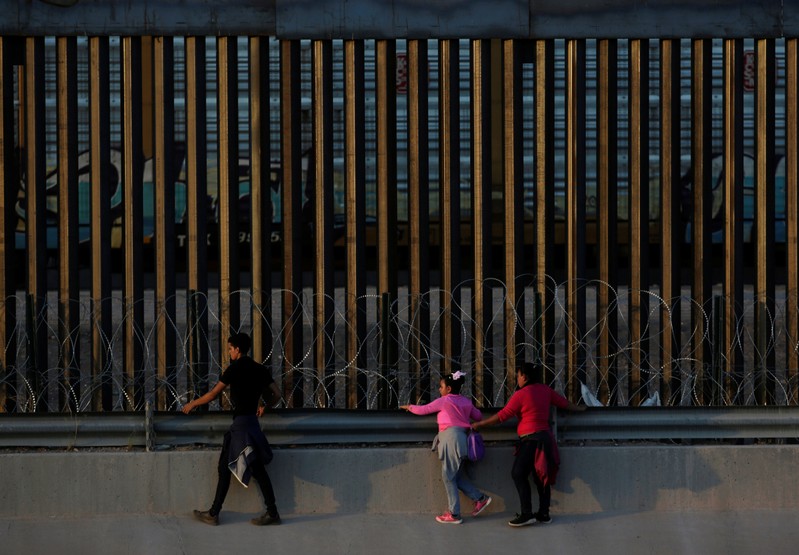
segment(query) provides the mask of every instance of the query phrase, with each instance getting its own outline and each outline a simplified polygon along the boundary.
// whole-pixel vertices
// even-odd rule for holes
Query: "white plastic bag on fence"
[[[655,393],[645,400],[639,405],[642,407],[661,406],[659,392],[656,391]]]
[[[586,405],[590,407],[602,407],[604,406],[587,386],[581,382],[581,390],[582,398]],[[661,406],[659,392],[656,392],[642,402],[639,406],[644,407]]]
[[[581,392],[582,398],[586,405],[590,407],[600,407],[604,406],[585,384],[581,382]]]

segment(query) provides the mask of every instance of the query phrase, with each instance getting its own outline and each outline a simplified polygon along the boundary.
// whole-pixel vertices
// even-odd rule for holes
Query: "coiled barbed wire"
[[[431,399],[436,395],[438,379],[443,367],[463,368],[469,376],[464,392],[482,407],[501,406],[506,400],[509,371],[505,345],[506,309],[519,325],[508,331],[525,359],[545,363],[552,386],[563,392],[577,374],[569,372],[569,348],[580,354],[581,387],[608,404],[628,406],[658,397],[661,405],[755,404],[796,405],[797,371],[787,369],[789,355],[799,350],[799,338],[789,336],[789,307],[796,311],[796,294],[779,290],[773,303],[763,303],[749,290],[735,310],[734,336],[720,341],[721,334],[712,333],[724,320],[711,302],[701,307],[687,295],[665,300],[656,290],[634,291],[594,280],[558,283],[550,277],[520,276],[522,302],[508,301],[506,284],[493,278],[481,285],[491,292],[491,307],[480,329],[473,314],[475,283],[467,280],[450,292],[434,289],[410,299],[407,288],[401,288],[386,314],[380,313],[381,295],[372,288],[358,301],[364,308],[365,330],[353,349],[347,347],[347,338],[359,332],[346,315],[347,297],[343,288],[317,299],[310,288],[299,293],[273,289],[265,306],[256,303],[261,296],[245,290],[233,292],[230,301],[239,303],[241,318],[236,331],[250,331],[258,319],[272,342],[262,346],[262,360],[286,394],[282,402],[304,407],[355,408],[347,389],[355,391],[361,405],[371,409]],[[106,411],[143,410],[145,402],[162,398],[161,410],[175,410],[213,384],[222,370],[225,342],[218,294],[180,291],[174,297],[175,312],[157,310],[153,292],[132,303],[115,294],[110,300],[113,324],[105,329],[91,316],[96,304],[85,294],[73,301],[80,315],[70,329],[59,318],[59,299],[52,293],[36,314],[16,321],[0,365],[0,410],[23,413],[40,411],[83,412],[97,409],[100,397]],[[157,361],[158,324],[167,326],[174,337],[174,360],[166,367]],[[586,296],[584,330],[570,320],[565,297],[570,287]],[[301,355],[289,364],[284,341],[291,331],[302,337]],[[34,335],[47,337],[47,364],[34,365]],[[443,352],[441,336],[446,318],[453,322],[455,342],[450,353]],[[492,362],[484,368],[476,368],[475,338],[478,332],[488,339],[482,357]],[[334,310],[327,322],[314,321],[314,302],[328,301]],[[0,301],[0,314],[8,307],[25,316],[25,297],[17,296]],[[124,350],[133,347],[141,351],[141,367],[132,372],[125,364]],[[638,315],[641,331],[633,334],[630,316],[633,295],[644,300]],[[282,298],[292,296],[296,313],[289,319],[282,314]],[[540,280],[544,283],[548,304],[532,304]],[[538,335],[546,315],[554,316],[554,327],[546,338]],[[670,361],[663,361],[663,346],[668,341],[679,346]],[[187,305],[199,299],[203,308],[194,319]],[[141,308],[146,317],[129,332],[129,325]],[[599,290],[607,291],[611,300],[601,308],[598,302]],[[679,330],[671,324],[679,310]],[[318,351],[326,353],[326,360],[316,360]],[[668,375],[674,387],[663,388]],[[211,409],[226,408],[226,399]],[[629,379],[634,372],[641,377],[637,382]],[[429,321],[419,321],[422,314],[429,314]],[[482,389],[475,385],[480,372]],[[327,349],[316,350],[321,341]]]

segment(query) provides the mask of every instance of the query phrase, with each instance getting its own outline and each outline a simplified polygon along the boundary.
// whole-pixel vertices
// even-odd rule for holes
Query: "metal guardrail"
[[[559,440],[577,440],[582,441],[603,440],[716,439],[748,439],[799,438],[799,407],[773,407],[695,407],[643,408],[599,408],[580,413],[559,413],[557,421],[557,436]]]
[[[562,441],[602,441],[615,440],[799,438],[799,407],[736,407],[732,408],[599,408],[580,413],[558,413],[555,424],[556,436]],[[59,415],[0,415],[0,448],[38,447],[59,448],[84,447],[145,447],[152,449],[203,444],[218,446],[232,419],[228,413],[210,413],[186,416],[179,413],[142,413]],[[369,445],[428,442],[437,431],[434,416],[422,418],[397,411],[350,411],[310,409],[272,411],[261,420],[271,442],[276,445]],[[515,439],[515,424],[507,423],[501,426],[483,430],[487,441],[507,441]]]
[[[230,413],[210,413],[186,415],[176,412],[160,412],[148,417],[147,412],[114,414],[86,413],[75,416],[37,414],[0,416],[0,447],[47,447],[58,448],[81,447],[147,447],[151,449],[200,444],[219,445],[231,422]],[[318,409],[301,410],[276,410],[265,415],[260,421],[273,445],[374,444],[407,443],[431,441],[436,431],[435,417],[419,417],[395,410],[362,412]],[[485,437],[492,440],[508,440],[514,438],[514,428],[509,425],[486,430]]]

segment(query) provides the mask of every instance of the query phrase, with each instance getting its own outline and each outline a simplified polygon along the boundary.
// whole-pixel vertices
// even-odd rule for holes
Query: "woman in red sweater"
[[[516,372],[517,389],[503,409],[496,414],[484,420],[472,424],[473,429],[497,424],[513,417],[518,417],[517,432],[519,439],[511,475],[520,497],[521,512],[508,523],[513,528],[537,523],[550,523],[549,509],[552,486],[535,472],[536,454],[540,448],[548,455],[547,459],[551,460],[555,445],[549,426],[550,405],[569,410],[578,411],[585,410],[585,406],[575,405],[549,387],[541,382],[542,368],[532,363],[524,363]],[[531,473],[539,494],[539,510],[533,514],[529,478]]]

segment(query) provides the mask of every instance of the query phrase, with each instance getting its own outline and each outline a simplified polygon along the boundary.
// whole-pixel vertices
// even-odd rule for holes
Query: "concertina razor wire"
[[[283,402],[296,407],[356,408],[347,390],[355,391],[361,408],[376,409],[426,401],[436,396],[438,380],[444,368],[459,368],[467,372],[466,394],[480,407],[502,407],[515,380],[508,370],[506,322],[515,322],[512,341],[523,359],[545,364],[547,380],[557,391],[566,392],[570,379],[586,404],[687,406],[706,405],[796,405],[797,371],[787,369],[788,353],[797,351],[797,338],[788,335],[788,308],[798,303],[779,287],[770,313],[750,288],[745,290],[743,306],[736,306],[735,336],[722,341],[724,299],[719,294],[703,308],[686,295],[671,299],[661,299],[656,289],[636,292],[626,288],[613,289],[600,280],[581,280],[572,285],[584,300],[585,327],[575,325],[565,304],[570,284],[545,279],[548,302],[545,306],[536,295],[536,278],[520,279],[520,298],[510,303],[503,281],[486,280],[490,308],[479,328],[474,317],[474,281],[465,281],[452,291],[434,289],[413,298],[403,286],[387,311],[381,311],[381,295],[373,288],[359,300],[365,322],[359,337],[346,312],[347,295],[343,287],[316,299],[311,289],[291,294],[296,312],[287,318],[282,311],[286,290],[272,289],[267,306],[258,306],[251,290],[234,291],[228,302],[238,302],[241,320],[233,331],[251,332],[255,319],[260,319],[272,344],[262,345],[262,361],[285,392]],[[109,334],[94,329],[93,302],[86,291],[73,305],[79,308],[77,324],[69,331],[59,319],[59,298],[51,292],[37,317],[26,313],[26,298],[21,293],[0,303],[0,314],[13,302],[18,318],[0,368],[0,409],[11,413],[97,411],[99,396],[104,410],[122,411],[143,410],[150,401],[160,410],[175,410],[213,385],[223,369],[226,335],[221,333],[220,295],[213,291],[207,295],[181,290],[174,297],[174,315],[147,290],[143,299],[128,304],[119,291],[110,298],[112,321]],[[168,327],[173,359],[167,367],[157,361],[157,326]],[[286,359],[285,336],[301,327],[302,355],[290,365]],[[141,365],[132,379],[125,366],[124,349],[139,348]],[[33,364],[33,341],[46,336],[47,365]],[[144,313],[143,324],[125,341],[137,303]],[[329,321],[315,322],[315,302],[330,302]],[[442,335],[448,317],[453,324],[451,353],[444,353]],[[640,323],[632,333],[631,305],[634,293],[640,301]],[[568,372],[569,349],[579,350],[580,373]],[[545,340],[540,330],[546,313],[555,323]],[[663,361],[663,348],[667,341],[677,346],[668,364]],[[485,337],[482,357],[475,356],[476,334]],[[213,403],[209,410],[228,408],[228,399]],[[387,365],[383,350],[389,346],[396,351]],[[599,292],[604,288],[610,301],[600,305]],[[92,341],[99,342],[102,357],[93,352]],[[190,299],[203,310],[193,315]],[[346,344],[351,335],[357,340],[355,348]],[[32,322],[46,329],[33,332]],[[672,325],[679,311],[679,328]],[[328,359],[317,362],[321,351]]]

